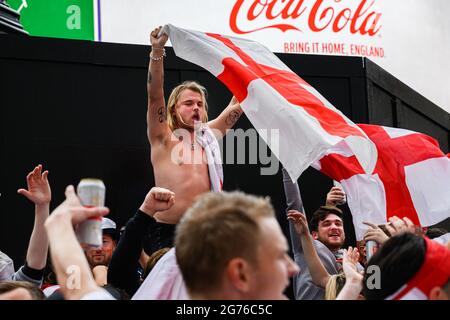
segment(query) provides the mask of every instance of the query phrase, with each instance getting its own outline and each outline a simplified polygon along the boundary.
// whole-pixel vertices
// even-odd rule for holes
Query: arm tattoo
[[[166,121],[166,114],[165,109],[164,107],[160,107],[157,111],[158,117],[159,122],[162,123],[165,121]]]
[[[230,112],[225,121],[226,124],[231,126],[235,124],[240,117],[242,112],[235,110],[234,110]]]
[[[148,74],[147,83],[150,84],[152,80],[152,75],[149,69]]]

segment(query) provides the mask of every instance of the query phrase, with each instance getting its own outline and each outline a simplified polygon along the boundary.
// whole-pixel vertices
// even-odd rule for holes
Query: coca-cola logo
[[[305,26],[314,32],[320,32],[326,30],[331,30],[336,33],[347,30],[352,34],[366,35],[372,37],[380,31],[381,27],[380,21],[382,14],[374,8],[375,0],[370,1],[366,0],[255,0],[237,0],[233,7],[230,17],[230,24],[231,30],[237,34],[245,34],[269,28],[275,28],[285,32],[289,30],[303,31]],[[252,29],[247,26],[253,25]]]

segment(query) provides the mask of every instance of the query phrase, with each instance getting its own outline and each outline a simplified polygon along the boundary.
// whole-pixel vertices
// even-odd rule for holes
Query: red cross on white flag
[[[364,132],[333,106],[317,91],[292,71],[286,65],[264,46],[256,42],[244,39],[182,29],[167,24],[162,31],[168,34],[177,56],[205,68],[224,83],[240,102],[243,110],[256,129],[278,130],[279,141],[262,137],[287,170],[292,179],[296,180],[306,168],[329,152],[330,148],[336,147],[341,145],[351,150],[367,174],[372,172],[376,162],[376,149]]]
[[[349,150],[330,154],[322,158],[314,167],[333,179],[341,183],[347,195],[348,204],[352,213],[357,239],[361,240],[367,227],[363,226],[362,221],[369,221],[376,224],[385,224],[391,216],[407,217],[419,226],[431,226],[444,220],[450,216],[450,155],[445,155],[440,149],[437,141],[427,135],[403,129],[392,128],[373,125],[360,124],[359,126],[376,145],[378,152],[378,158],[373,174],[366,174]]]

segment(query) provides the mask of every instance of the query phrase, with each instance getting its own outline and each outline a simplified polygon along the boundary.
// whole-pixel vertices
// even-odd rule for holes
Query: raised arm
[[[282,167],[283,185],[286,199],[287,211],[291,210],[295,210],[299,211],[304,212],[304,210],[299,188],[298,184],[293,182],[290,177],[288,173],[284,167]],[[294,226],[292,222],[289,225],[292,248],[294,255],[298,255],[302,250],[300,242],[298,238],[297,233]]]
[[[150,39],[152,50],[150,54],[150,58],[147,81],[148,103],[147,118],[147,133],[150,144],[153,146],[158,143],[164,143],[168,137],[169,129],[166,117],[166,109],[163,86],[164,84],[164,68],[163,61],[165,54],[164,46],[168,39],[166,34],[159,35],[161,28],[160,26],[151,32]]]
[[[103,292],[104,298],[112,299],[112,297],[101,289],[96,283],[94,279],[84,253],[78,241],[74,232],[73,225],[77,225],[90,217],[102,216],[108,214],[108,209],[95,207],[91,208],[83,207],[76,195],[73,186],[66,187],[66,200],[52,212],[51,216],[46,221],[45,226],[48,236],[50,244],[52,262],[57,279],[66,300],[74,300],[82,298],[97,291]]]
[[[228,130],[232,128],[239,119],[243,112],[240,105],[238,100],[233,96],[228,105],[222,112],[218,117],[208,122],[209,127],[216,130],[221,133],[221,137],[225,136]]]
[[[309,230],[305,214],[300,212],[296,210],[289,210],[287,215],[289,220],[293,223],[296,231],[300,239],[304,254],[305,259],[313,282],[318,286],[325,288],[330,276],[319,257],[316,250],[314,246],[313,240]]]
[[[40,270],[44,269],[47,260],[48,244],[48,240],[44,225],[45,222],[49,215],[49,206],[51,199],[51,191],[48,179],[48,171],[42,172],[42,165],[39,165],[27,175],[27,189],[19,189],[18,193],[26,197],[35,204],[35,214],[34,225],[28,247],[26,259],[27,266],[33,269]]]

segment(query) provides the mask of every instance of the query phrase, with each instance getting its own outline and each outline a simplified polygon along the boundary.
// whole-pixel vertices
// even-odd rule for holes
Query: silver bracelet
[[[154,57],[153,55],[153,48],[152,50],[149,56],[151,60],[155,61],[159,61],[163,59],[163,57],[166,57],[166,52],[164,48],[154,48],[154,49],[158,49],[163,51],[162,55],[158,57]]]

